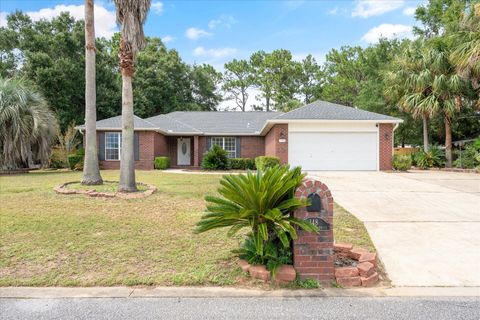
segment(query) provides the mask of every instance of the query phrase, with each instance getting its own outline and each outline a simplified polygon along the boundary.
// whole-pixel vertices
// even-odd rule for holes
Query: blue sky
[[[176,48],[188,63],[210,63],[220,69],[226,61],[236,58],[248,58],[252,52],[259,50],[269,51],[280,48],[289,49],[297,60],[311,53],[321,62],[328,51],[332,48],[338,48],[343,45],[360,45],[365,46],[376,41],[382,35],[388,37],[411,37],[411,28],[415,23],[413,15],[414,8],[422,1],[392,0],[322,1],[187,1],[154,1],[145,28],[146,35],[162,37],[169,48]],[[34,19],[44,18],[49,19],[63,11],[68,11],[78,18],[83,18],[83,1],[54,1],[0,0],[0,26],[5,24],[5,15],[13,11],[18,10],[26,11]],[[97,35],[110,36],[116,30],[113,3],[96,0],[96,23]]]

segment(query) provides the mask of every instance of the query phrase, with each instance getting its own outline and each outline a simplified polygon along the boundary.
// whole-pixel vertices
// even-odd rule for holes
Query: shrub
[[[204,156],[201,165],[204,170],[227,170],[229,164],[228,157],[228,153],[220,147],[215,144]]]
[[[217,190],[221,197],[211,196],[206,196],[207,205],[206,212],[197,225],[195,232],[199,233],[218,228],[229,228],[227,235],[232,236],[245,227],[249,230],[249,235],[242,249],[242,254],[247,254],[247,247],[250,261],[262,261],[267,263],[267,267],[274,271],[276,265],[286,260],[281,250],[289,248],[292,240],[297,238],[297,228],[312,232],[318,232],[318,228],[310,222],[304,221],[291,216],[292,211],[307,206],[307,200],[295,198],[294,194],[305,176],[299,167],[290,170],[289,166],[277,166],[265,170],[249,171],[244,175],[227,175],[220,181],[221,187]]]
[[[474,142],[466,145],[465,150],[456,152],[458,158],[454,162],[454,166],[462,168],[475,168],[480,166],[480,138],[477,138]]]
[[[412,159],[410,155],[394,155],[392,164],[394,169],[396,170],[405,171],[410,169],[412,165]]]
[[[431,146],[429,150],[425,153],[423,150],[416,152],[413,156],[415,165],[421,169],[425,169],[433,167],[440,167],[444,166],[445,162],[445,156],[444,151],[437,146]]]
[[[170,166],[170,158],[168,157],[155,157],[154,162],[154,168],[160,170],[164,170],[169,168]]]
[[[260,156],[255,158],[255,164],[257,169],[260,170],[265,170],[265,169],[280,165],[280,160],[278,157],[268,156]]]
[[[230,160],[229,158],[230,164],[230,166],[229,164],[230,169],[239,170],[254,170],[255,168],[255,160],[250,158],[231,158]]]
[[[69,155],[68,158],[68,163],[71,170],[74,170],[76,165],[80,162],[83,162],[83,157],[82,155],[78,155],[74,154],[75,155]]]
[[[82,156],[85,156],[85,150],[83,148],[79,148],[78,150],[77,148],[76,155]]]
[[[65,161],[65,156],[63,153],[63,151],[55,148],[54,150],[53,148],[49,161],[49,167],[52,168],[58,169],[61,168],[66,168],[69,166],[68,165]]]

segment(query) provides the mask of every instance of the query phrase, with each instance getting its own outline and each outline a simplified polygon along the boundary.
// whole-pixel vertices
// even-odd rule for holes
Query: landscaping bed
[[[63,183],[55,187],[53,190],[59,194],[67,195],[78,194],[82,194],[91,197],[115,198],[114,197],[125,199],[134,199],[143,198],[151,195],[158,189],[153,185],[141,183],[137,183],[137,191],[128,193],[118,192],[117,191],[119,183],[115,181],[105,181],[100,185],[83,185],[79,182],[71,182]]]
[[[224,230],[215,230],[201,234],[192,233],[202,214],[205,206],[204,198],[206,194],[215,194],[221,175],[179,174],[156,171],[137,171],[137,180],[157,187],[157,191],[147,198],[118,201],[112,199],[86,198],[82,195],[61,196],[52,191],[53,187],[67,181],[80,181],[81,172],[49,171],[35,171],[24,175],[1,176],[0,202],[0,286],[102,286],[125,285],[210,285],[270,288],[270,285],[246,276],[237,265],[237,257],[231,250],[238,249],[243,239],[243,233],[231,238],[227,237]],[[361,222],[336,205],[334,217],[334,232],[337,242],[347,242],[372,250],[373,246]],[[108,181],[118,179],[118,171],[102,171],[102,177]]]

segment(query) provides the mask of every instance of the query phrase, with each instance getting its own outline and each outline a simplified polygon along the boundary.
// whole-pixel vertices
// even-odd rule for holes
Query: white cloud
[[[30,11],[25,13],[34,21],[37,21],[43,19],[50,20],[60,15],[61,12],[69,12],[71,16],[78,20],[84,20],[84,5],[65,5],[58,5],[52,8],[44,8],[37,11]],[[97,37],[104,37],[108,38],[112,37],[117,28],[116,27],[116,19],[114,11],[109,11],[101,5],[94,5],[95,25],[95,32]],[[4,12],[0,12],[0,26],[6,26],[7,22],[6,19],[7,13]]]
[[[167,35],[161,38],[161,39],[163,43],[168,43],[173,41],[176,39],[173,36]]]
[[[196,27],[190,27],[192,28],[188,28],[185,32],[186,37],[194,40],[199,39],[203,37],[210,36],[213,34],[202,29],[194,28]]]
[[[155,14],[159,14],[163,13],[164,8],[163,3],[159,1],[154,1],[156,2],[152,2],[151,7],[153,10]]]
[[[409,16],[411,16],[415,14],[416,8],[417,7],[407,7],[403,10],[403,14]]]
[[[226,48],[209,49],[205,49],[205,48],[201,46],[194,49],[193,53],[195,56],[204,57],[214,58],[216,59],[234,55],[237,51],[238,50],[234,48],[224,47]]]
[[[7,25],[7,13],[5,12],[0,12],[0,27],[6,27]]]
[[[352,17],[356,17],[358,16],[364,18],[368,18],[366,17],[381,15],[388,12],[395,10],[403,6],[405,2],[404,0],[357,0],[357,4],[355,8],[352,13]]]
[[[412,26],[405,25],[399,24],[382,24],[369,30],[362,38],[362,40],[368,43],[375,43],[381,38],[393,39],[394,38],[413,38],[412,30]]]
[[[218,19],[214,19],[212,20],[208,23],[208,27],[211,29],[215,29],[215,28],[220,26],[229,29],[233,24],[237,23],[237,21],[233,16],[229,15],[222,14]]]
[[[338,12],[339,8],[337,7],[334,8],[329,10],[328,13],[330,15],[336,15]]]

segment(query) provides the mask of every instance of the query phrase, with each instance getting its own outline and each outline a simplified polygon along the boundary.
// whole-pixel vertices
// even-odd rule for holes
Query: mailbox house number
[[[325,230],[329,230],[330,226],[329,223],[325,222],[323,219],[314,217],[316,218],[306,218],[305,221],[307,221],[313,224],[319,228],[319,230],[323,231]]]

